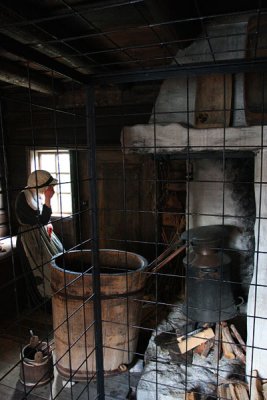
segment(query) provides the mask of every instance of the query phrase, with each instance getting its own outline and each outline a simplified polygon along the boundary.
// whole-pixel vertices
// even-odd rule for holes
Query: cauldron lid
[[[211,243],[215,243],[216,242],[217,244],[222,243],[228,232],[225,225],[209,225],[207,226],[202,226],[190,229],[186,231],[185,230],[181,236],[181,239],[190,243],[193,245],[197,246],[203,244]]]

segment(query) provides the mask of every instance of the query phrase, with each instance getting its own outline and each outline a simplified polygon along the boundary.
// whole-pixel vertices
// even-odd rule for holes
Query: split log
[[[238,400],[238,398],[235,392],[235,389],[234,384],[229,384],[229,388],[231,396],[231,399],[234,400]]]
[[[229,389],[231,394],[231,398],[234,400],[249,400],[249,397],[247,388],[245,384],[243,384],[237,383],[239,384],[230,383],[229,385]]]
[[[183,354],[188,351],[211,339],[215,336],[213,331],[211,328],[207,328],[202,331],[195,334],[179,342],[180,338],[177,338],[178,344],[181,354]]]
[[[229,384],[226,388],[226,399],[231,399],[231,394],[229,386]]]
[[[262,392],[264,400],[267,400],[267,382],[265,381],[263,381],[262,384]]]
[[[187,394],[186,392],[185,400],[197,400],[198,396],[197,398],[197,393],[193,392],[188,392]]]
[[[231,396],[229,388],[229,386],[227,385],[221,384],[223,385],[219,385],[218,388],[217,393],[218,391],[218,399],[223,400],[231,400]]]
[[[232,338],[228,327],[222,323],[221,322],[222,330],[222,348],[224,357],[230,359],[234,359],[235,357],[235,355],[233,351],[232,344],[233,339]]]
[[[196,329],[192,331],[188,332],[187,333],[182,335],[183,336],[177,336],[177,340],[178,342],[182,342],[184,340],[188,339],[188,337],[195,336],[197,336],[195,335],[201,332],[207,328],[209,327],[202,327],[197,329]]]
[[[245,364],[246,363],[246,359],[245,355],[242,351],[237,345],[234,341],[234,340],[227,325],[223,324],[222,327],[222,332],[223,336],[225,339],[231,346],[232,351],[237,358]],[[236,358],[231,356],[230,358]],[[230,346],[228,350],[230,351]],[[228,358],[230,357],[225,357]]]
[[[253,369],[251,377],[250,396],[251,400],[264,400],[261,380],[258,375],[258,371]]]
[[[204,347],[202,353],[201,351],[201,356],[202,358],[206,358],[208,355],[210,351],[214,344],[214,340],[210,339],[212,340],[208,340],[205,344],[204,342]]]
[[[201,356],[201,355],[203,352],[205,348],[206,342],[205,342],[201,344],[195,348],[194,348],[193,352],[196,353]]]
[[[246,352],[246,345],[241,336],[237,330],[234,324],[231,324],[230,327],[232,332],[234,336],[241,346],[244,352]]]
[[[234,343],[232,345],[233,351],[235,355],[242,363],[246,364],[246,357],[245,355],[238,346]]]

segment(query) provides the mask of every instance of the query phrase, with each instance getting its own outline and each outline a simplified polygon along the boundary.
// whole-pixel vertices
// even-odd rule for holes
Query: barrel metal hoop
[[[140,295],[142,294],[144,289],[142,287],[142,289],[128,293],[122,293],[106,295],[101,295],[100,298],[102,300],[106,300],[120,298],[125,298],[136,297],[139,293]],[[66,298],[72,300],[80,300],[82,299],[87,302],[88,298],[93,297],[93,294],[87,297],[83,297],[79,295],[71,295],[67,293],[64,291],[57,291],[51,284],[51,287],[54,293],[54,295],[62,298]]]

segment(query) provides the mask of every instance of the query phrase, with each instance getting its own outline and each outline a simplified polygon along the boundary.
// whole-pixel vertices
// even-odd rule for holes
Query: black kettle
[[[203,322],[215,322],[224,321],[232,318],[237,315],[237,307],[235,303],[231,279],[231,269],[233,268],[230,257],[225,251],[225,246],[227,230],[223,225],[210,225],[195,228],[185,231],[182,235],[181,239],[189,244],[189,250],[183,261],[185,267],[186,285],[185,300],[183,306],[183,312],[186,316],[194,321]]]

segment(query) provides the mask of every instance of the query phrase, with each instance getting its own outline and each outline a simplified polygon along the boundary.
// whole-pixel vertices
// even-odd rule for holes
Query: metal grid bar
[[[213,37],[207,35],[213,60],[204,64],[143,69],[128,72],[96,74],[83,80],[93,84],[87,91],[86,103],[81,110],[75,110],[75,96],[73,91],[73,107],[67,110],[58,108],[55,93],[55,74],[51,71],[52,97],[36,97],[31,85],[30,66],[28,62],[28,89],[19,93],[21,97],[17,99],[10,94],[0,97],[9,111],[4,116],[8,140],[3,143],[3,152],[9,155],[5,164],[14,165],[14,153],[20,161],[25,158],[18,152],[30,144],[36,151],[45,141],[58,152],[63,147],[73,150],[74,176],[59,183],[72,184],[77,197],[76,208],[68,219],[61,214],[55,222],[60,224],[59,231],[65,244],[73,228],[65,229],[69,219],[77,221],[77,239],[64,253],[67,257],[62,261],[64,282],[54,295],[64,296],[65,316],[59,325],[47,332],[47,337],[59,335],[60,329],[66,325],[65,339],[67,346],[54,367],[67,357],[69,361],[69,376],[59,389],[51,381],[44,390],[55,399],[62,394],[70,399],[113,398],[131,397],[137,389],[140,400],[148,392],[157,398],[166,393],[175,393],[175,398],[193,391],[200,396],[225,397],[216,391],[226,382],[221,380],[221,374],[229,385],[240,383],[251,392],[253,383],[250,379],[258,362],[258,354],[266,351],[265,343],[259,341],[258,326],[266,321],[264,313],[258,313],[259,297],[266,289],[261,270],[267,252],[262,242],[266,220],[264,205],[266,180],[265,105],[264,73],[266,66],[265,57],[248,60],[217,61],[211,41]],[[212,275],[206,280],[217,288],[217,295],[223,293],[226,285],[233,286],[237,294],[252,292],[252,306],[238,316],[253,322],[247,345],[247,354],[251,353],[251,364],[245,372],[242,361],[234,372],[235,380],[227,372],[232,364],[227,357],[221,358],[218,354],[215,360],[205,363],[204,358],[188,350],[182,357],[178,349],[177,336],[186,335],[206,321],[191,319],[190,312],[203,313],[210,309],[202,304],[189,305],[195,291],[187,292],[191,283],[190,232],[186,235],[187,245],[186,253],[166,265],[162,270],[141,272],[145,277],[145,295],[139,296],[139,290],[130,291],[132,271],[129,267],[131,252],[144,255],[149,261],[153,260],[188,228],[213,225],[214,220],[225,228],[234,224],[235,234],[246,233],[238,243],[248,244],[240,248],[232,246],[223,239],[222,246],[215,245],[208,249],[218,252],[221,265],[230,257],[245,276],[224,276],[221,269],[218,279]],[[178,93],[171,110],[165,109],[159,100],[164,94],[164,81],[146,124],[141,139],[134,139],[134,127],[128,127],[129,117],[144,118],[147,112],[126,109],[123,94],[128,82],[169,79]],[[238,74],[263,71],[260,87],[258,121],[256,128],[246,121],[245,103],[227,105],[226,73]],[[107,295],[101,294],[102,267],[98,257],[102,245],[121,250],[127,261],[118,275],[126,272],[120,286],[126,286],[126,293]],[[215,74],[223,73],[222,104],[213,108],[208,104],[198,108],[192,101],[195,79]],[[120,96],[119,109],[103,110],[95,116],[93,86],[120,83]],[[13,233],[12,210],[12,197],[23,186],[22,177],[11,169],[5,169],[6,187],[0,194],[8,197],[10,229]],[[118,366],[125,375],[115,371],[113,394],[109,395],[105,369],[106,355],[110,351],[122,354],[125,362]],[[117,139],[117,150],[97,147],[98,130],[102,123],[107,131],[113,124],[122,130],[121,137]],[[198,111],[223,114],[219,129],[222,134],[214,144],[212,140],[218,132],[217,128],[195,128],[195,115]],[[81,251],[81,273],[68,281],[69,266],[67,258],[74,251]],[[125,315],[114,316],[112,307],[107,315],[102,316],[102,301],[108,299],[110,304],[116,298],[120,306],[125,303]],[[131,366],[132,355],[146,365],[144,370],[135,382]],[[78,297],[69,290],[80,281],[82,292],[80,305],[71,310],[71,301]],[[125,332],[125,343],[116,343],[109,339],[117,336],[109,332],[116,328]],[[131,340],[132,330],[145,340],[146,349],[141,342],[132,351]],[[228,112],[234,114],[243,112],[246,127],[238,125],[232,115],[228,123]],[[179,134],[175,143],[168,143],[169,129],[174,125]],[[37,394],[35,385],[29,389],[25,384],[21,390],[25,398]],[[11,376],[20,364],[18,360],[0,378],[4,381]],[[232,124],[240,130],[236,143],[229,142]],[[223,298],[219,295],[219,321],[225,322]],[[85,364],[85,377],[83,383],[75,384],[75,377]],[[20,278],[13,258],[13,275],[10,283],[16,286]],[[238,141],[249,132],[259,139],[255,143]],[[23,338],[23,314],[18,314],[12,324],[20,327]],[[85,352],[75,367],[77,346],[80,342]],[[204,143],[194,142],[196,132],[204,137],[207,130],[211,133]],[[82,258],[89,248],[93,250],[93,261],[89,264]],[[141,319],[132,320],[133,306],[140,309]],[[92,302],[95,311],[92,320],[88,322],[88,307]],[[171,372],[175,364],[175,381],[166,379],[166,371]],[[91,357],[96,352],[96,370],[91,374]],[[90,287],[87,280],[89,274],[93,275],[93,290],[88,294]],[[90,333],[93,328],[95,341],[89,350]],[[203,276],[193,276],[195,284],[203,283]],[[218,345],[228,340],[223,337],[215,340]],[[81,325],[78,335],[73,334],[79,321]],[[257,29],[255,55],[260,37]],[[208,321],[213,330],[217,321]],[[117,275],[112,266],[109,276]],[[222,323],[218,328],[221,334],[225,327]],[[208,381],[202,380],[201,372],[208,377]],[[76,11],[72,7],[71,14],[80,16]],[[203,21],[200,11],[196,20]],[[184,93],[179,85],[183,79]],[[167,54],[166,61],[171,59],[173,55]],[[256,272],[251,283],[252,269]],[[94,391],[94,377],[98,385]],[[256,206],[252,201],[256,193]],[[16,296],[16,308],[20,305]],[[176,380],[177,376],[182,376],[181,381]],[[6,282],[0,287],[5,290]],[[161,127],[167,128],[162,134]],[[236,356],[234,364],[239,364]],[[181,313],[181,300],[184,306]],[[72,324],[78,314],[78,320]]]
[[[141,44],[129,48],[121,45],[111,40],[113,39],[109,36],[115,33],[124,33],[125,27],[114,30],[103,32],[98,28],[94,24],[84,17],[82,12],[78,11],[64,3],[66,7],[71,9],[70,14],[80,18],[87,23],[90,27],[99,31],[88,35],[75,35],[71,37],[57,38],[48,41],[42,40],[37,40],[28,44],[30,46],[43,46],[51,44],[63,44],[68,47],[70,46],[69,42],[71,41],[81,39],[104,38],[111,42],[116,49],[113,49],[112,52],[118,52],[126,54],[129,59],[128,61],[121,60],[116,63],[103,63],[92,59],[94,58],[87,59],[88,56],[94,56],[108,54],[112,51],[108,48],[92,52],[84,52],[73,47],[75,53],[69,53],[67,57],[76,57],[78,61],[83,59],[88,62],[89,60],[89,65],[97,65],[97,68],[103,67],[106,72],[108,67],[121,66],[127,67],[128,63],[133,63],[142,68],[148,69],[147,66],[142,66],[142,62],[146,61],[154,62],[156,67],[158,61],[168,61],[169,64],[172,61],[177,62],[176,58],[171,54],[170,54],[161,58],[148,59],[134,58],[128,53],[128,50],[137,50]],[[199,16],[192,18],[187,18],[180,20],[165,21],[160,23],[152,23],[149,21],[143,25],[133,27],[135,28],[127,27],[125,32],[136,31],[146,28],[154,32],[155,43],[148,44],[143,47],[143,49],[156,46],[164,46],[168,51],[170,45],[182,43],[184,39],[180,41],[166,41],[162,39],[154,29],[170,25],[175,25],[181,23],[191,23],[199,21],[203,24],[206,21],[210,21],[213,19],[227,15],[229,17],[236,16],[238,13],[224,14],[201,15],[199,10]],[[28,24],[33,25],[42,30],[48,35],[56,36],[51,33],[38,26],[38,24],[47,21],[47,18],[41,19],[37,19],[38,23],[31,19]],[[264,9],[259,9],[250,10],[251,13],[258,13],[259,17],[266,12]],[[210,46],[211,53],[214,62],[218,61],[214,58],[216,54]],[[129,2],[128,6],[136,8],[135,2]],[[212,36],[206,35],[208,42],[211,43]],[[120,8],[121,4],[116,4],[114,7],[118,5]],[[17,24],[21,27],[21,22]],[[14,22],[13,27],[17,26]],[[242,12],[237,15],[242,15]],[[137,8],[139,13],[141,11]]]

